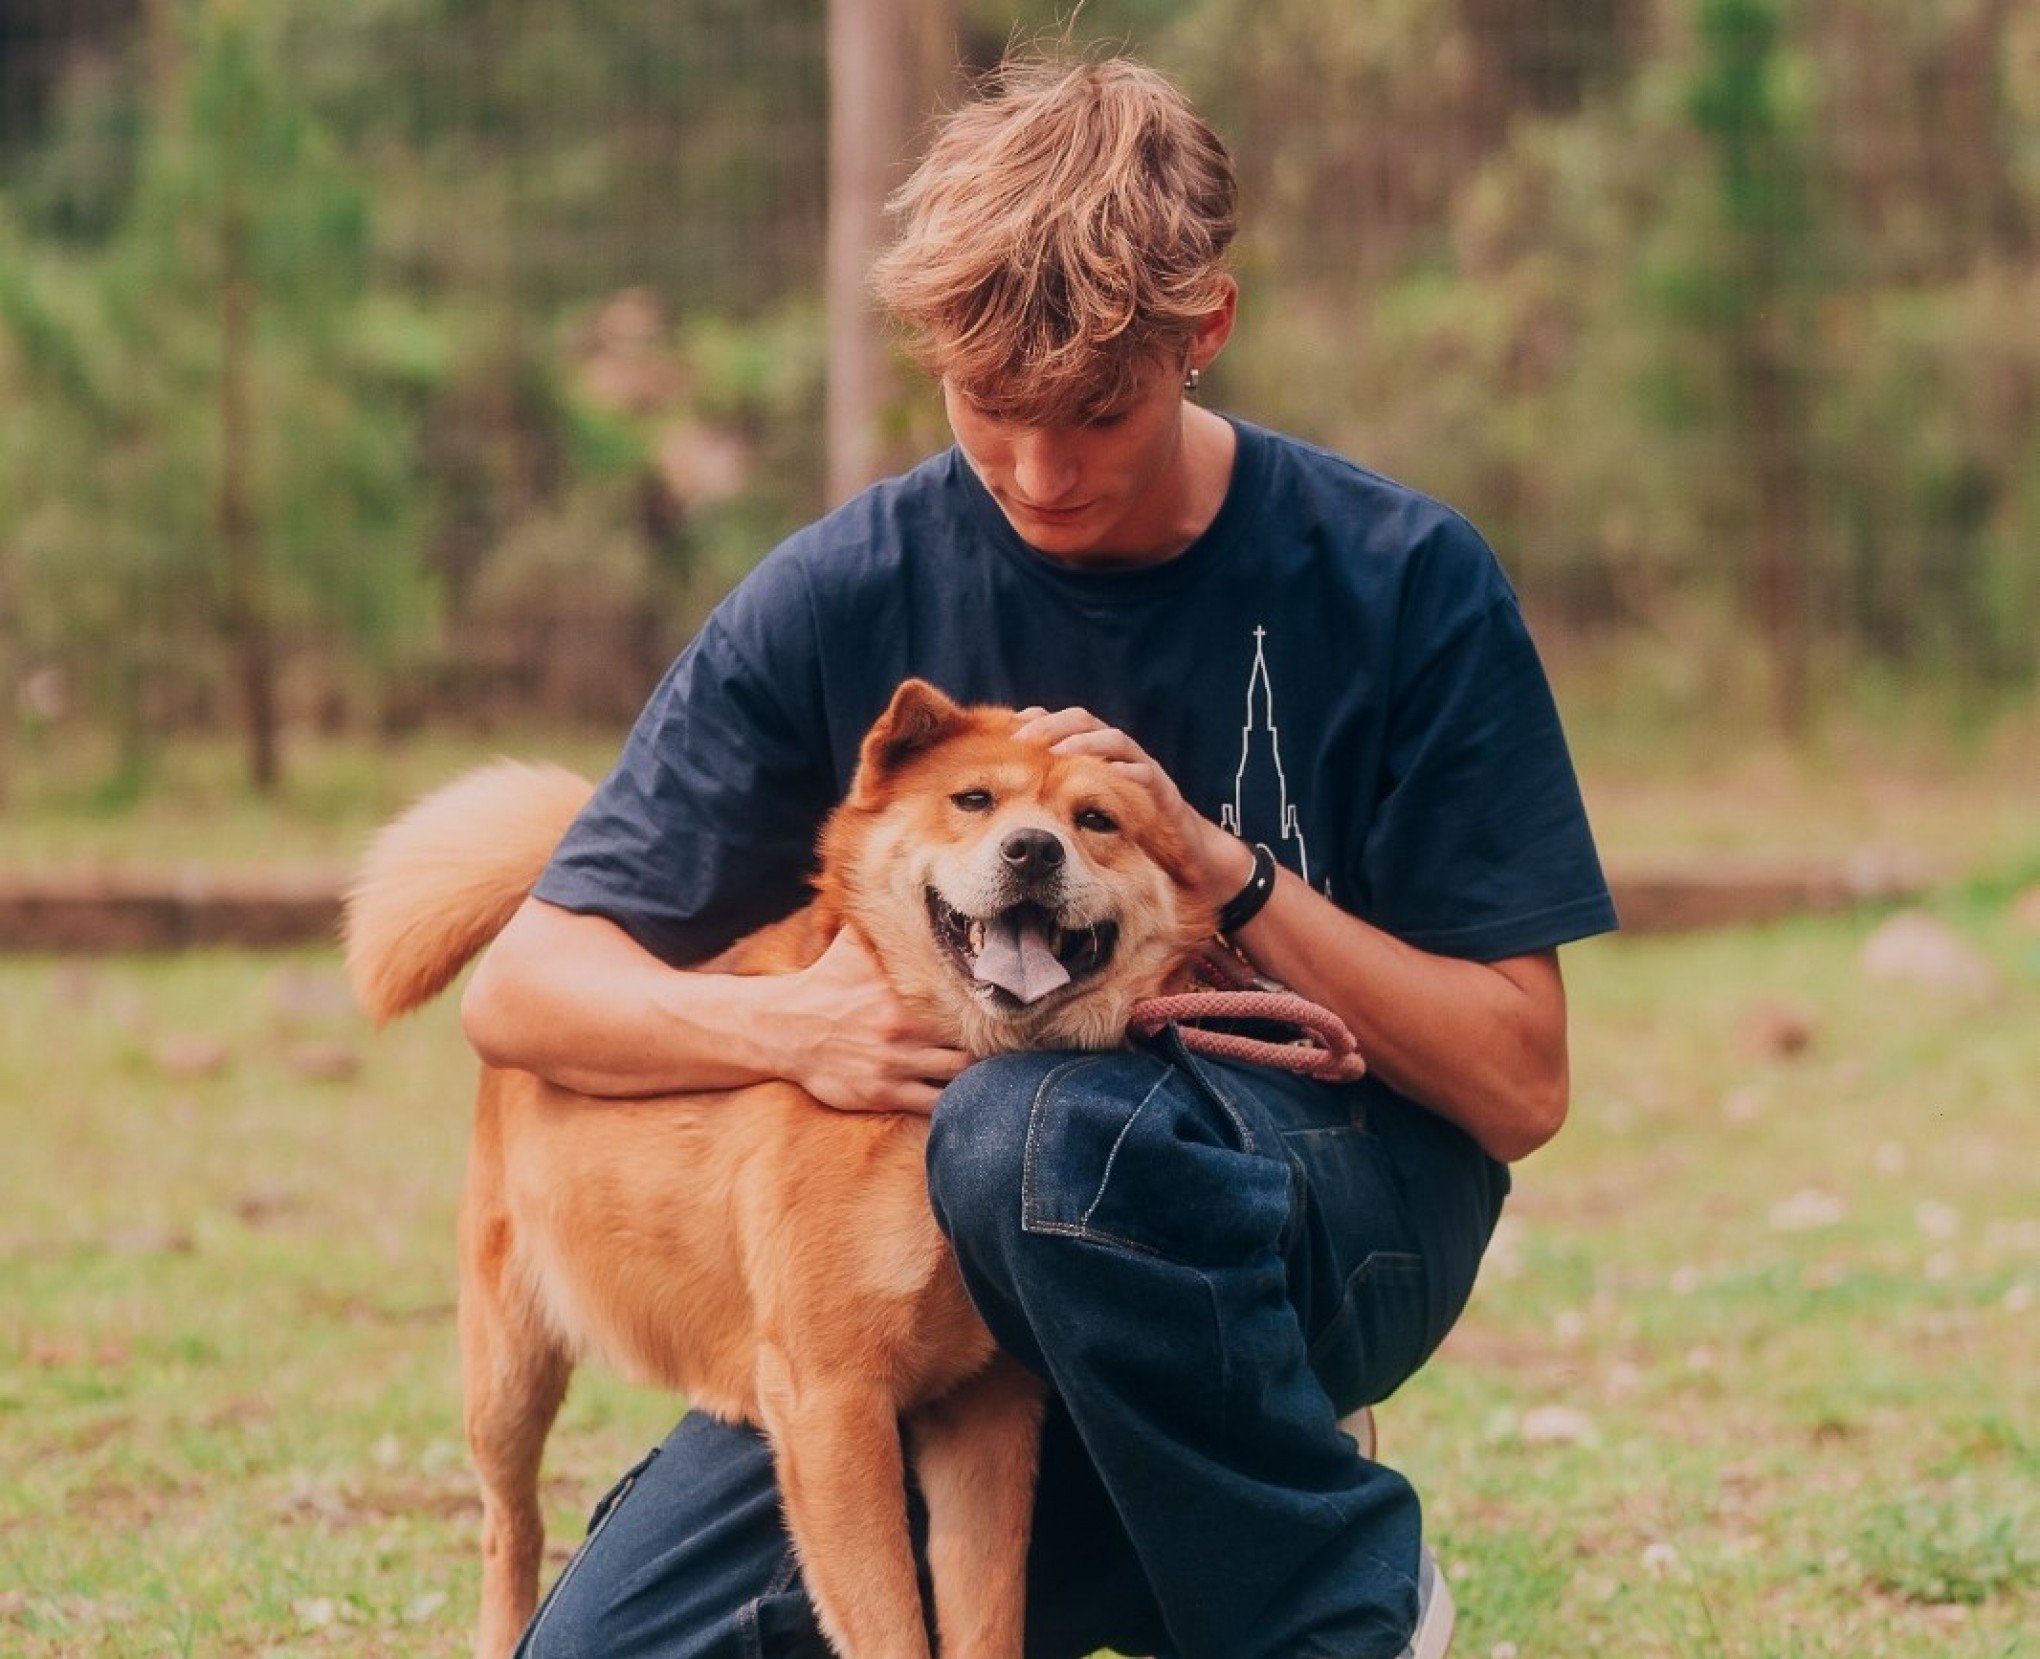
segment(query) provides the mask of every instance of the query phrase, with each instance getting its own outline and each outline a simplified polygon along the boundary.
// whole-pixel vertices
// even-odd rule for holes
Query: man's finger
[[[929,1048],[918,1051],[911,1059],[910,1064],[913,1076],[934,1083],[944,1083],[957,1077],[974,1062],[974,1057],[967,1052],[945,1048]]]
[[[1053,752],[1063,755],[1086,755],[1105,759],[1116,769],[1132,765],[1152,766],[1151,758],[1134,740],[1115,729],[1108,728],[1101,731],[1076,734],[1053,745]]]
[[[938,1088],[924,1084],[908,1084],[900,1086],[895,1092],[886,1109],[909,1112],[923,1116],[930,1116],[942,1092]]]
[[[1072,733],[1102,727],[1104,723],[1088,711],[1080,708],[1070,708],[1036,716],[1017,728],[1014,735],[1020,741],[1054,743]]]

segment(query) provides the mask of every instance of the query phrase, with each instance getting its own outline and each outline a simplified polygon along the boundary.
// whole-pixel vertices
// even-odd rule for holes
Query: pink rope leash
[[[1197,959],[1196,975],[1206,989],[1145,999],[1134,1006],[1129,1019],[1129,1035],[1150,1038],[1171,1022],[1177,1023],[1184,1046],[1194,1053],[1281,1069],[1326,1082],[1350,1082],[1364,1075],[1367,1067],[1351,1031],[1334,1013],[1292,992],[1263,990],[1231,953],[1209,950]],[[1203,1029],[1199,1022],[1245,1019],[1294,1027],[1299,1036],[1289,1041],[1274,1041]]]

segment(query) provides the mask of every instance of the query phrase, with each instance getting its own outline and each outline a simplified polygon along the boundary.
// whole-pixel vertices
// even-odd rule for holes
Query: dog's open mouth
[[[972,917],[952,907],[931,887],[926,896],[934,931],[978,993],[990,999],[1009,999],[1011,1003],[1027,1007],[1056,991],[1091,976],[1110,961],[1118,936],[1117,924],[1108,920],[1065,929],[1047,909],[1034,903],[1021,903],[988,917]]]

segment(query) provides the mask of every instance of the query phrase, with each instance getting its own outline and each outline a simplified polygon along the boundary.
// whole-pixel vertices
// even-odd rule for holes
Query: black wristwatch
[[[1230,936],[1251,921],[1267,903],[1276,885],[1277,863],[1271,850],[1265,844],[1257,843],[1253,845],[1254,862],[1252,872],[1245,885],[1220,911],[1217,921],[1217,932]]]

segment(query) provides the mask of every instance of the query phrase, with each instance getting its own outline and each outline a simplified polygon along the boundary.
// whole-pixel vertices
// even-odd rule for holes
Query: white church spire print
[[[1232,802],[1221,807],[1221,827],[1249,841],[1265,841],[1280,861],[1293,869],[1308,884],[1311,879],[1308,851],[1298,821],[1298,810],[1290,801],[1287,779],[1282,766],[1279,731],[1274,720],[1272,689],[1265,658],[1265,626],[1255,626],[1255,655],[1246,695],[1246,716]],[[1250,773],[1258,780],[1271,779],[1278,813],[1275,835],[1252,835],[1243,825]]]

